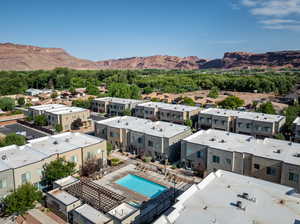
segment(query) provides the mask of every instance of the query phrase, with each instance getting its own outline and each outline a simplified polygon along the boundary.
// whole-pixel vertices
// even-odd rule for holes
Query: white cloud
[[[257,5],[259,3],[257,1],[253,0],[242,0],[242,5],[249,7],[252,7]]]
[[[263,1],[257,2],[257,6],[256,4],[251,10],[252,15],[270,16],[287,16],[293,14],[300,14],[300,0],[266,0],[268,1]]]
[[[296,24],[300,23],[300,21],[289,19],[266,19],[268,20],[264,20],[258,21],[262,24],[268,25],[281,24]]]
[[[296,31],[300,31],[300,25],[291,25],[280,24],[276,25],[270,25],[262,26],[266,29],[275,30],[287,30]]]
[[[263,27],[267,29],[286,30],[300,30],[299,28],[300,20],[295,19],[300,16],[300,0],[239,0],[241,5],[248,8],[251,14],[258,17],[260,21],[258,22],[264,25]]]

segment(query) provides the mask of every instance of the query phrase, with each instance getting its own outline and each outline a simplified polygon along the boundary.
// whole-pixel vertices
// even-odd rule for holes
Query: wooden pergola
[[[127,198],[95,183],[87,179],[82,179],[81,181],[70,186],[64,189],[67,192],[76,197],[80,199],[85,203],[88,204],[102,212],[106,213],[108,212],[122,203],[122,202]]]

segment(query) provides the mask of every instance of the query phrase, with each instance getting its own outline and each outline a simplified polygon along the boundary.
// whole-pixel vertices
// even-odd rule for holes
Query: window
[[[260,169],[260,165],[258,164],[254,164],[254,168],[256,169]]]
[[[77,163],[77,157],[78,156],[74,155],[72,156],[71,156],[70,160],[75,163]]]
[[[148,140],[150,141],[148,141],[148,146],[153,147],[153,141]]]
[[[139,144],[142,143],[142,138],[140,137],[138,137],[138,142]]]
[[[6,179],[0,179],[0,189],[2,189],[7,187],[7,183]]]
[[[252,126],[251,125],[250,123],[247,123],[246,126],[248,129]]]
[[[276,169],[272,167],[267,167],[266,172],[267,175],[275,176],[276,174]]]
[[[213,163],[219,163],[220,161],[220,157],[218,156],[213,155],[212,159],[213,161]]]
[[[228,159],[227,157],[226,162],[228,165],[231,165],[231,159]]]
[[[238,127],[241,127],[242,125],[242,123],[240,121],[238,124]]]
[[[225,125],[225,121],[222,121],[222,125],[224,126]]]
[[[203,158],[203,152],[202,151],[198,151],[197,154],[198,159],[199,158]]]
[[[289,172],[289,181],[291,181],[297,183],[299,182],[299,174],[293,173],[294,172]]]
[[[29,172],[27,172],[21,175],[21,183],[24,184],[30,182],[31,178],[31,173]]]
[[[112,132],[110,132],[110,137],[114,137],[114,133]]]
[[[214,123],[217,124],[218,120],[216,119],[214,119]]]

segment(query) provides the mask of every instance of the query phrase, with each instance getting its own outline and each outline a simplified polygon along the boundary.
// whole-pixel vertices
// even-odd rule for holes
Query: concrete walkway
[[[59,223],[52,219],[48,216],[39,210],[37,209],[32,209],[28,211],[29,214],[36,219],[42,224],[59,224]]]

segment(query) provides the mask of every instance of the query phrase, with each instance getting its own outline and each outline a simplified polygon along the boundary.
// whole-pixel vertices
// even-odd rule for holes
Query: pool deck
[[[116,181],[125,176],[129,174],[131,174],[139,176],[155,183],[159,184],[168,188],[171,187],[170,183],[164,179],[164,176],[153,172],[148,171],[144,172],[136,169],[136,167],[134,164],[130,164],[117,170],[105,176],[99,180],[95,180],[94,182],[107,188],[115,192],[124,196],[130,201],[134,201],[140,203],[145,202],[143,201],[147,201],[151,198],[149,198],[143,195],[133,191],[127,188],[115,183]]]

